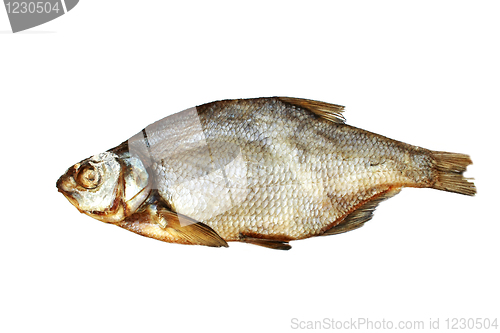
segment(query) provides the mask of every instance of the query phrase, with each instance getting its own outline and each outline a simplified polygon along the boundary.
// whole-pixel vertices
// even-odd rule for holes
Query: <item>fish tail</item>
[[[472,164],[472,161],[468,155],[462,154],[437,151],[433,151],[432,154],[435,162],[435,166],[437,173],[436,179],[432,187],[436,189],[472,196],[476,194],[476,188],[473,182],[468,181],[471,180],[464,177],[463,174],[465,172],[468,165]]]

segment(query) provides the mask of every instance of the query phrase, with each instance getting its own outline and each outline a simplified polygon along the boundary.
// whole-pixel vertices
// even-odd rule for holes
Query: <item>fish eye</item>
[[[94,189],[100,184],[101,180],[101,176],[99,172],[95,168],[95,167],[89,164],[85,164],[79,169],[75,179],[78,184],[86,189]]]

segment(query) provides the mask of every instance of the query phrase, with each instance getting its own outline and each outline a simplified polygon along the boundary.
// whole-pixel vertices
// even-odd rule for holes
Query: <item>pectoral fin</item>
[[[186,216],[180,215],[165,208],[158,208],[154,205],[151,206],[140,212],[132,215],[123,221],[116,223],[118,226],[143,236],[152,238],[166,242],[195,245],[202,245],[214,247],[228,247],[227,242],[223,239],[210,227],[200,222],[194,220]]]
[[[186,216],[177,214],[177,213],[164,209],[160,209],[158,212],[159,217],[167,221],[165,228],[163,229],[176,238],[178,243],[202,245],[214,247],[228,247],[227,242],[223,239],[210,227],[200,222],[198,222]]]

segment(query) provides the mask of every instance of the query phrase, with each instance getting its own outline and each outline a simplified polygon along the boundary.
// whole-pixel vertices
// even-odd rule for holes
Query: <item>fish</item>
[[[474,183],[463,175],[468,165],[473,163],[467,154],[431,150],[408,144],[346,124],[343,106],[314,100],[288,97],[263,97],[261,98],[223,100],[200,105],[166,117],[148,126],[116,147],[78,162],[69,168],[56,182],[57,188],[80,212],[100,221],[115,225],[140,235],[170,243],[224,247],[228,247],[228,242],[241,242],[273,249],[288,250],[292,241],[314,237],[340,234],[360,228],[373,217],[374,210],[383,201],[396,195],[403,187],[430,188],[471,196],[477,194]]]

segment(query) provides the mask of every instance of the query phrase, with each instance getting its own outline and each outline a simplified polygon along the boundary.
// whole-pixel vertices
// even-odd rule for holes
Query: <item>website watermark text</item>
[[[418,330],[461,329],[477,329],[498,330],[499,327],[497,318],[430,318],[427,320],[402,320],[396,321],[392,320],[388,320],[384,318],[376,320],[363,317],[353,318],[345,320],[340,320],[332,318],[325,318],[318,320],[302,320],[298,318],[292,318],[290,322],[290,328],[300,330],[356,330],[360,329],[367,330]]]

